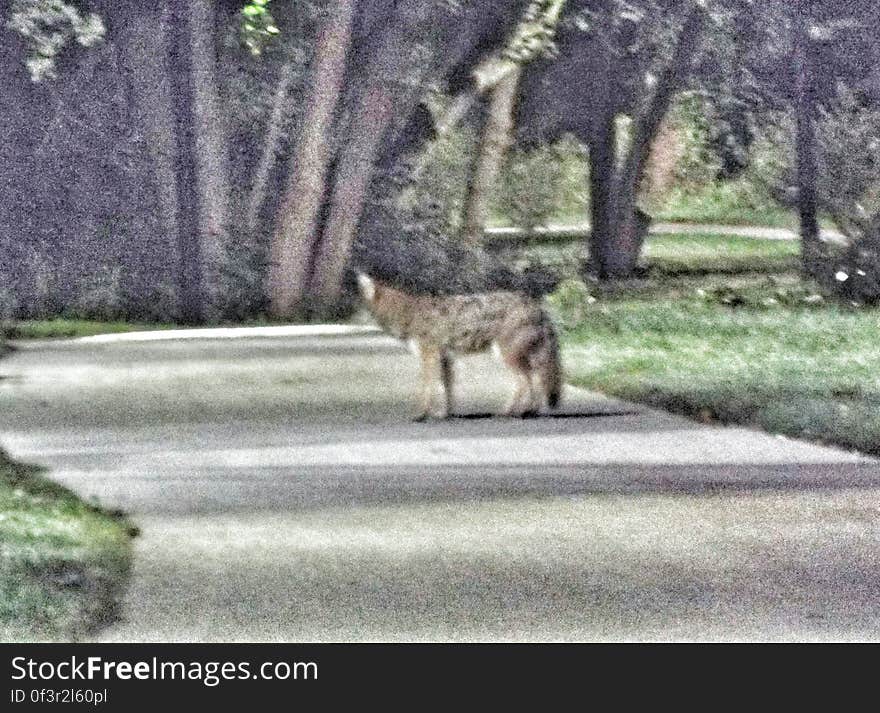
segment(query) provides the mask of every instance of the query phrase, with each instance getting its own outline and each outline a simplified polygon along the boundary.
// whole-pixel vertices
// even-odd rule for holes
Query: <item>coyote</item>
[[[552,322],[538,301],[520,293],[501,291],[461,295],[433,296],[411,294],[383,283],[363,273],[358,273],[358,283],[363,297],[380,326],[397,338],[407,341],[421,360],[421,399],[420,410],[415,420],[420,421],[430,417],[447,418],[452,407],[453,353],[477,353],[491,348],[517,376],[517,387],[504,413],[513,417],[537,414],[543,403],[553,409],[559,405],[562,379],[557,336]]]

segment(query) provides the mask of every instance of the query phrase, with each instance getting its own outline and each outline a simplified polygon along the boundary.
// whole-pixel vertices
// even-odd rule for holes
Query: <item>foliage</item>
[[[837,295],[854,305],[877,305],[880,301],[880,235],[872,234],[856,240],[843,255],[829,266],[834,273],[834,280],[829,282],[836,287]]]
[[[407,209],[414,210],[424,216],[431,216],[435,232],[444,232],[453,236],[460,230],[464,203],[471,163],[471,155],[476,149],[476,133],[467,126],[439,137],[432,148],[431,159],[424,168],[413,190],[408,195]]]
[[[751,174],[729,181],[714,180],[700,185],[690,184],[685,187],[675,183],[668,193],[657,198],[653,208],[653,215],[657,220],[698,224],[761,226],[787,228],[795,228],[796,220],[792,211],[780,205],[768,191],[766,186]]]
[[[709,183],[717,179],[721,168],[721,162],[713,149],[713,134],[715,130],[710,104],[705,97],[699,94],[692,93],[682,97],[673,108],[669,121],[682,144],[675,167],[675,175],[682,190],[686,190]]]
[[[565,0],[532,0],[527,7],[522,19],[503,53],[506,59],[519,63],[525,63],[542,54],[552,54],[555,49],[553,41],[560,15],[565,5]]]
[[[253,55],[260,55],[267,43],[279,35],[280,31],[269,8],[270,0],[253,0],[245,5],[240,12],[240,25],[239,34],[241,42]]]
[[[819,192],[823,204],[842,230],[856,238],[864,237],[874,220],[880,217],[880,108],[867,103],[851,90],[841,86],[835,101],[823,109],[818,129],[820,152],[820,181]]]
[[[568,329],[574,328],[581,324],[586,317],[588,308],[597,301],[588,287],[583,281],[572,277],[561,282],[547,300],[554,317],[554,321]]]
[[[156,162],[136,115],[145,108],[127,105],[129,93],[120,64],[124,43],[87,55],[97,61],[81,62],[76,46],[91,46],[105,36],[102,18],[88,12],[97,5],[80,0],[12,0],[4,11],[7,28],[21,38],[34,80],[60,76],[51,93],[20,81],[4,112],[4,163],[14,157],[16,171],[3,207],[3,261],[16,270],[2,269],[1,315],[65,315],[149,320],[169,316],[176,299],[167,286],[146,291],[145,282],[167,285],[174,266],[147,183]],[[707,4],[709,37],[695,57],[692,79],[670,120],[681,142],[672,190],[651,198],[650,210],[662,219],[791,226],[791,215],[777,203],[793,199],[790,45],[788,5],[783,1],[720,0]],[[216,10],[227,24],[218,28],[220,113],[228,131],[234,217],[244,214],[258,177],[265,189],[256,231],[232,225],[219,268],[226,317],[245,318],[263,309],[268,239],[290,167],[290,148],[301,131],[303,99],[318,20],[327,7],[312,2],[274,3],[269,0],[243,0]],[[619,115],[636,116],[664,64],[692,0],[536,0],[517,4],[493,3],[493,13],[508,7],[502,59],[547,66],[585,57],[600,46],[611,51],[612,77],[593,70],[562,74],[591,88],[590,104],[561,114],[581,118],[607,81]],[[877,3],[810,2],[823,113],[819,122],[822,202],[849,235],[869,236],[879,194],[877,88],[864,73],[879,45],[871,32]],[[588,210],[584,148],[572,142],[513,152],[494,197],[493,220],[532,228],[552,222],[581,222]],[[467,128],[448,137],[416,188],[411,221],[418,229],[394,233],[400,242],[456,234],[475,141]],[[842,284],[845,299],[872,301],[856,278],[874,271],[864,254],[852,252],[829,263],[829,269],[852,276]],[[475,18],[487,4],[447,1],[442,17]],[[421,84],[427,59],[407,56],[413,86],[432,91]],[[373,5],[361,4],[356,25],[371,28]],[[128,15],[107,10],[107,22],[116,25]],[[569,57],[565,44],[575,35],[583,41]],[[548,116],[559,107],[545,100],[538,109]],[[271,127],[278,128],[278,138],[267,140]],[[861,253],[873,252],[864,241]]]
[[[120,319],[125,313],[124,295],[121,285],[121,268],[115,267],[102,270],[92,275],[90,280],[86,281],[73,307],[74,313],[103,321],[111,321]]]
[[[677,142],[672,157],[674,178],[662,192],[651,191],[648,197],[650,209],[657,219],[674,222],[706,223],[779,227],[795,227],[795,217],[788,204],[782,201],[792,180],[793,123],[784,112],[763,111],[761,125],[751,128],[748,149],[732,138],[726,149],[722,151],[718,144],[730,125],[719,116],[717,106],[703,92],[690,92],[683,95],[672,109],[664,139]]]
[[[507,216],[515,225],[529,231],[546,224],[558,211],[558,201],[565,168],[561,151],[552,146],[538,148],[531,150],[514,150],[511,154],[496,193],[496,203],[500,212]]]
[[[36,82],[57,77],[56,66],[57,60],[66,47],[75,42],[84,47],[91,47],[103,39],[105,32],[104,24],[100,16],[94,13],[83,13],[74,5],[63,0],[13,0],[6,26],[23,37],[27,44],[28,55],[25,61],[32,79]]]

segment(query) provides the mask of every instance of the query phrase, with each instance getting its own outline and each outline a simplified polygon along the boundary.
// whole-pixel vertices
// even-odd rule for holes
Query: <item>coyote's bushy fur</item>
[[[544,404],[554,409],[559,403],[562,385],[562,376],[557,336],[553,324],[538,300],[519,293],[503,291],[461,295],[432,296],[412,294],[383,283],[363,273],[358,273],[358,281],[361,292],[371,312],[381,326],[395,337],[408,341],[421,360],[421,407],[417,421],[432,416],[443,418],[448,416],[452,407],[453,355],[479,352],[492,348],[517,377],[516,389],[505,414],[519,416],[536,413]]]

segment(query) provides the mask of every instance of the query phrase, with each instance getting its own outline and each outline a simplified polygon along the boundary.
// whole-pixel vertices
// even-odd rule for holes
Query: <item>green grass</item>
[[[694,279],[716,275],[780,274],[799,270],[799,242],[792,240],[773,240],[726,236],[707,233],[649,236],[643,249],[642,263],[647,267],[651,278],[660,279],[677,277]],[[585,250],[586,235],[576,240],[570,235],[562,235],[538,242],[516,250],[517,257],[527,261],[533,261],[552,267],[565,277],[577,277]]]
[[[180,329],[187,328],[177,324],[163,323],[150,324],[121,321],[108,321],[81,319],[58,318],[38,320],[24,320],[11,322],[0,328],[0,339],[4,336],[9,339],[25,340],[32,339],[54,339],[88,337],[101,334],[120,333],[139,331]],[[247,327],[270,326],[274,324],[289,324],[289,321],[278,321],[262,317],[248,319],[233,323],[222,322],[215,325],[202,325],[206,326],[224,326]]]
[[[651,236],[646,242],[643,258],[653,270],[664,275],[735,274],[752,272],[759,273],[778,273],[798,269],[800,248],[798,241],[782,240],[765,240],[743,237],[720,236],[706,233],[700,234]]]
[[[657,221],[705,224],[748,225],[787,228],[793,228],[797,225],[794,213],[781,207],[751,181],[741,179],[736,181],[713,182],[696,189],[673,188],[661,205],[650,211]]]
[[[75,640],[114,618],[122,586],[129,570],[133,529],[124,518],[83,502],[68,490],[43,477],[37,468],[13,463],[0,451],[0,641]]]
[[[121,321],[106,322],[81,319],[57,318],[41,320],[24,320],[12,323],[4,329],[8,339],[33,339],[70,338],[90,336],[99,334],[174,328],[174,325],[160,324],[138,324]]]
[[[718,274],[705,274],[706,263],[690,236],[652,242],[654,277],[633,288],[602,291],[566,283],[550,298],[563,326],[566,368],[573,383],[704,420],[751,425],[771,432],[840,445],[880,456],[880,312],[870,309],[852,309],[824,300],[794,274],[781,270],[794,256],[785,254],[787,244],[756,240],[748,247],[732,243],[721,252],[713,252]],[[658,269],[658,263],[677,268],[673,278]],[[777,262],[782,266],[776,274],[761,274]],[[730,275],[733,263],[742,274]],[[683,266],[699,268],[691,275]]]
[[[782,206],[768,195],[760,186],[746,179],[724,182],[718,181],[695,187],[675,186],[660,200],[651,201],[647,209],[655,222],[681,223],[703,225],[751,226],[796,229],[798,222],[795,212]],[[578,225],[589,221],[589,207],[587,198],[583,198],[583,206],[570,207],[556,212],[545,221],[550,225]],[[489,227],[508,227],[514,224],[511,217],[496,209],[490,216]]]

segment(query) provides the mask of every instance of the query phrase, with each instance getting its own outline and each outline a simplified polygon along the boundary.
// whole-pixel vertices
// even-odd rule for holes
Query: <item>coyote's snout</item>
[[[557,337],[552,322],[537,300],[518,293],[501,291],[463,295],[435,296],[411,294],[378,281],[363,273],[358,273],[358,281],[362,295],[379,325],[396,337],[408,341],[421,360],[421,403],[417,421],[432,416],[445,419],[452,409],[453,353],[467,354],[492,349],[516,375],[517,383],[513,396],[505,411],[507,415],[522,416],[538,412],[543,405],[555,408],[560,400],[562,377]]]

